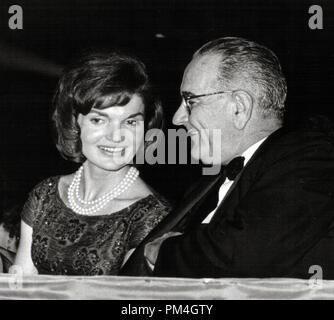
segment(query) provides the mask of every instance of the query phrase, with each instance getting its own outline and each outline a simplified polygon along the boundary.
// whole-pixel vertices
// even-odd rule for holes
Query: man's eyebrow
[[[195,96],[195,94],[191,92],[187,91],[182,91],[181,94],[182,97],[190,97]]]

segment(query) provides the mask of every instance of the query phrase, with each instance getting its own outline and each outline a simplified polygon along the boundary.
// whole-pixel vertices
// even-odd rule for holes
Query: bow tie
[[[244,166],[244,162],[245,158],[240,156],[239,156],[230,161],[227,165],[223,171],[228,179],[231,180],[235,180],[235,179],[239,173],[240,173]]]

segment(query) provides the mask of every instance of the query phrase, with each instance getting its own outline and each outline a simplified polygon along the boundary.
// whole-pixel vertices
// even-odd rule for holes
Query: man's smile
[[[199,135],[199,131],[193,128],[192,128],[187,131],[190,136]]]

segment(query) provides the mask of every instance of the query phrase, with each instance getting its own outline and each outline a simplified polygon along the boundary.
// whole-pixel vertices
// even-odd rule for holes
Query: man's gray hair
[[[251,41],[242,38],[234,37],[224,37],[208,42],[195,53],[194,57],[207,54],[217,54],[221,56],[221,61],[219,73],[219,78],[227,89],[231,90],[242,89],[250,89],[256,96],[258,105],[263,111],[264,117],[274,117],[282,121],[284,115],[287,90],[286,80],[282,72],[281,66],[277,57],[270,49]],[[230,87],[240,83],[244,85],[244,88]]]

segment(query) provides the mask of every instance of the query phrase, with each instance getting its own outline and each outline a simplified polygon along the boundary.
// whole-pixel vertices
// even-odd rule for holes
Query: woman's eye
[[[127,124],[131,126],[136,126],[137,124],[137,120],[131,119],[130,119],[126,121]]]
[[[91,118],[90,121],[94,124],[102,124],[103,123],[103,119],[99,118]]]

